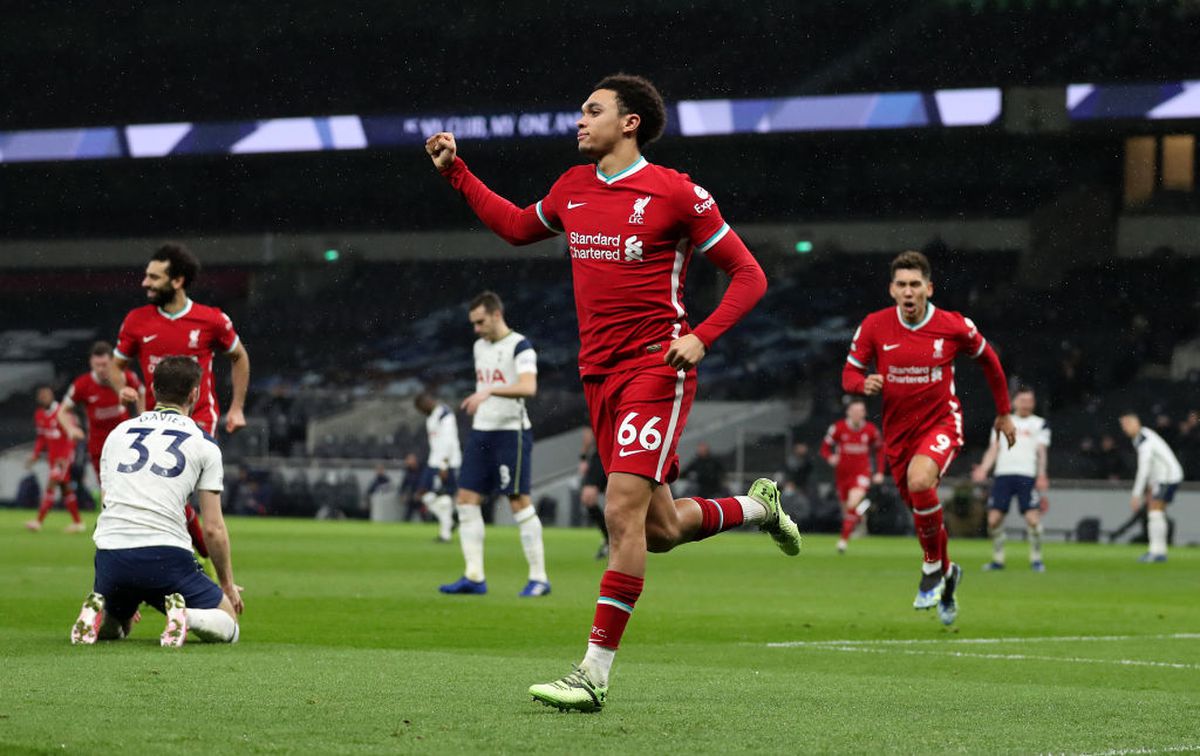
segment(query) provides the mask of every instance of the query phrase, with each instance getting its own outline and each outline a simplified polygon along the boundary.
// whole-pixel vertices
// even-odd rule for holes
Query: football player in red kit
[[[164,357],[179,355],[192,356],[202,368],[199,397],[190,416],[204,432],[215,437],[220,410],[215,393],[212,367],[213,355],[219,351],[231,360],[232,399],[225,423],[225,432],[232,433],[245,426],[244,405],[249,382],[250,368],[248,354],[236,333],[229,317],[220,309],[195,302],[188,297],[187,288],[198,276],[200,265],[190,251],[181,244],[167,243],[156,249],[146,267],[142,287],[146,293],[148,304],[130,311],[121,326],[109,373],[111,385],[119,392],[125,387],[124,371],[130,360],[138,359],[143,379],[148,386],[146,407],[154,409],[152,380],[155,367]],[[188,530],[200,555],[208,558],[201,527],[194,508],[189,503],[186,508]]]
[[[137,415],[144,411],[145,390],[135,373],[127,368],[124,372],[126,387],[120,395],[109,383],[109,372],[113,349],[109,342],[99,341],[92,346],[89,357],[90,372],[80,375],[73,381],[61,403],[57,418],[64,431],[74,440],[81,440],[86,436],[78,424],[73,411],[77,406],[82,408],[87,418],[88,455],[98,479],[100,456],[105,440],[114,427],[130,417],[128,406],[135,405]]]
[[[38,407],[33,414],[37,437],[34,449],[26,464],[29,469],[45,451],[49,464],[49,477],[36,518],[25,523],[27,529],[35,531],[41,530],[44,521],[55,500],[55,490],[61,492],[64,505],[72,519],[72,524],[66,527],[67,532],[81,532],[84,528],[79,512],[75,491],[70,472],[75,450],[74,442],[59,424],[57,416],[61,406],[54,398],[54,393],[49,385],[41,385],[36,390],[35,396]]]
[[[610,537],[609,567],[603,575],[585,657],[576,670],[562,679],[529,688],[534,699],[564,710],[598,711],[604,704],[612,660],[643,586],[648,551],[662,552],[753,521],[772,536],[786,555],[800,552],[800,533],[781,507],[775,482],[760,478],[744,497],[674,499],[668,485],[678,476],[677,444],[696,392],[696,366],[718,338],[750,311],[766,290],[765,276],[751,253],[723,219],[713,196],[685,174],[647,162],[641,149],[663,132],[667,115],[661,96],[649,80],[617,74],[599,82],[582,106],[577,125],[577,148],[593,162],[566,170],[541,201],[522,209],[489,190],[458,157],[454,135],[445,132],[431,135],[425,147],[434,165],[490,229],[511,244],[525,244],[563,234],[570,257],[580,339],[579,366],[601,463],[608,474],[605,515]],[[693,329],[682,300],[687,266],[696,251],[730,275],[730,283],[716,311]]]
[[[882,395],[886,458],[901,496],[912,511],[917,535],[925,555],[914,609],[937,608],[943,624],[951,624],[957,616],[956,591],[962,575],[961,567],[949,560],[942,508],[937,495],[937,485],[963,444],[963,421],[960,401],[955,397],[954,358],[966,353],[981,365],[996,407],[995,431],[1005,436],[1010,447],[1016,440],[1005,376],[998,357],[970,319],[958,313],[936,308],[929,298],[933,292],[930,263],[923,254],[909,250],[892,261],[889,291],[896,305],[869,314],[855,332],[843,373],[843,389],[854,394]],[[875,372],[867,370],[874,362]]]
[[[820,449],[820,454],[835,470],[835,490],[843,511],[842,531],[837,546],[838,554],[845,553],[850,537],[871,504],[866,497],[870,485],[882,483],[884,464],[882,437],[878,426],[866,420],[866,405],[862,399],[854,398],[847,405],[845,418],[830,426]]]

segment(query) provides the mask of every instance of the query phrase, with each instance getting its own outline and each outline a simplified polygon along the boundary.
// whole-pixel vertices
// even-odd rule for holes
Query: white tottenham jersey
[[[448,468],[457,469],[462,465],[462,455],[458,432],[457,420],[454,412],[446,404],[437,404],[426,420],[426,426],[429,449],[428,466],[441,471]]]
[[[1012,475],[1036,477],[1038,470],[1038,447],[1050,447],[1050,430],[1047,423],[1042,417],[1032,414],[1026,417],[1012,416],[1016,434],[1016,443],[1010,449],[1006,440],[996,441],[993,434],[993,442],[998,444],[999,451],[996,459],[994,476]]]
[[[474,343],[474,356],[476,371],[476,391],[503,386],[516,385],[520,373],[537,373],[536,353],[528,339],[519,333],[514,331],[495,342],[480,338]],[[531,425],[525,407],[524,399],[491,396],[480,405],[475,414],[472,427],[478,431],[530,429]]]
[[[191,541],[186,529],[184,508],[193,490],[223,491],[223,466],[221,452],[214,440],[199,429],[192,419],[173,411],[151,411],[120,423],[107,437],[101,453],[100,478],[104,504],[93,537],[98,549],[121,549],[154,546],[171,546],[191,550]]]
[[[1147,484],[1155,486],[1183,482],[1183,470],[1175,455],[1165,441],[1154,431],[1143,427],[1132,440],[1137,453],[1138,463],[1136,477],[1132,492],[1133,497],[1141,497],[1145,491]]]

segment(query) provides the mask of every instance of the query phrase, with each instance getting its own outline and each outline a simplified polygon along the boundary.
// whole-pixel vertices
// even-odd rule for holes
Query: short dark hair
[[[855,404],[861,404],[866,405],[866,401],[865,397],[857,395],[850,395],[845,398],[844,405],[847,408]]]
[[[483,307],[487,313],[491,314],[499,311],[503,311],[503,304],[499,296],[490,290],[486,290],[473,297],[469,304],[469,312],[479,307]]]
[[[109,342],[101,340],[96,342],[91,346],[89,354],[91,356],[108,356],[113,354],[113,347]]]
[[[1017,386],[1014,392],[1014,396],[1025,393],[1034,394],[1035,392],[1034,388],[1026,384],[1021,384]]]
[[[900,253],[892,262],[890,267],[891,277],[894,279],[896,271],[902,269],[915,270],[919,271],[926,280],[931,280],[932,276],[931,271],[931,266],[928,259],[923,253],[911,250]]]
[[[169,279],[183,277],[183,288],[187,288],[198,276],[201,268],[200,263],[187,247],[182,244],[173,242],[167,242],[158,247],[149,259],[168,263],[167,274]]]
[[[199,384],[202,374],[202,370],[198,362],[190,356],[172,355],[161,360],[154,369],[153,382],[153,390],[158,403],[181,405],[186,403],[192,390]]]
[[[637,129],[636,138],[639,149],[659,138],[664,131],[667,121],[667,112],[662,96],[653,83],[641,76],[618,73],[605,77],[594,86],[595,90],[603,89],[615,92],[620,115],[637,114],[640,118],[640,124]]]
[[[426,406],[432,407],[436,406],[436,400],[433,394],[430,390],[423,390],[414,396],[414,407],[421,411],[424,411],[423,407]]]
[[[1135,409],[1127,408],[1118,415],[1118,418],[1124,418],[1122,417],[1132,416],[1140,421],[1140,415]]]

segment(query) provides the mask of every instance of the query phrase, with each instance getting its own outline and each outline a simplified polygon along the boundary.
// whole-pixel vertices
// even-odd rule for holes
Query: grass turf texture
[[[833,537],[808,537],[800,558],[784,558],[765,535],[736,532],[651,558],[647,584],[615,664],[608,705],[599,715],[563,714],[530,702],[526,686],[559,677],[582,655],[602,565],[592,560],[598,537],[592,530],[545,531],[552,596],[519,600],[525,569],[515,528],[488,529],[489,596],[439,596],[435,587],[460,575],[459,547],[434,544],[434,526],[251,519],[230,519],[237,579],[246,587],[241,643],[235,647],[190,645],[178,650],[158,648],[163,619],[151,609],[128,641],[70,647],[67,633],[92,580],[90,538],[60,532],[67,519],[56,510],[40,534],[21,529],[27,513],[0,510],[0,752],[115,752],[143,744],[164,752],[869,752],[1100,752],[1117,749],[1200,749],[1200,638],[1149,637],[1200,632],[1200,552],[1176,548],[1168,565],[1135,565],[1136,547],[1049,544],[1047,574],[1029,572],[1022,543],[1010,544],[1007,572],[982,574],[988,543],[952,541],[952,552],[966,567],[959,624],[953,631],[909,607],[918,577],[919,549],[913,539],[870,538],[852,543],[849,556],[836,557]],[[1132,639],[967,643],[964,639],[1133,635]],[[868,641],[770,648],[768,642]],[[913,644],[868,643],[892,638],[927,641]]]

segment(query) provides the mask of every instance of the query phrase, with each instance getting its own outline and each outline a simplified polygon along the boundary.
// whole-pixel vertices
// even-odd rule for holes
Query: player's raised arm
[[[556,213],[540,202],[522,209],[492,191],[468,169],[465,163],[458,157],[454,135],[448,132],[440,132],[428,138],[425,148],[434,166],[464,198],[475,213],[492,231],[510,244],[523,245],[549,238],[561,232]]]
[[[838,460],[838,456],[836,453],[835,425],[830,425],[820,447],[819,452],[820,456],[832,467],[836,467]]]

